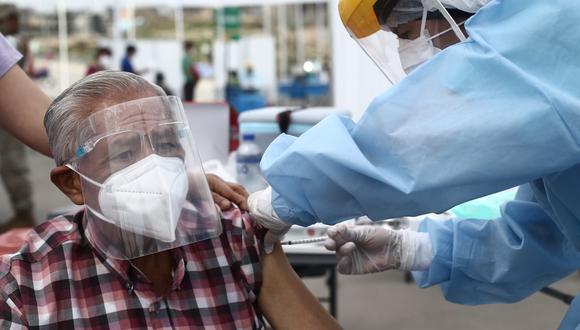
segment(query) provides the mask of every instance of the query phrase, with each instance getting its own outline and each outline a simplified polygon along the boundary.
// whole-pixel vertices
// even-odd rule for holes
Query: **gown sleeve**
[[[490,303],[506,303],[518,301],[580,268],[580,253],[562,233],[556,224],[535,200],[519,197],[503,205],[501,218],[495,220],[457,219],[442,221],[427,220],[422,223],[420,230],[429,233],[434,253],[434,257],[428,270],[421,272],[412,272],[419,286],[424,287],[439,284],[447,300],[452,302],[470,305]],[[520,189],[530,190],[527,185]]]

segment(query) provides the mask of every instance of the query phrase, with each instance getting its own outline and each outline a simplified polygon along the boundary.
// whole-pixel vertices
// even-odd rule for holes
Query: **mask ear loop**
[[[420,38],[425,38],[426,24],[428,14],[428,10],[426,6],[425,8],[424,6],[423,11],[421,24],[420,31]]]
[[[429,37],[428,40],[432,40],[441,36],[453,30],[453,28],[451,27],[447,29],[434,35]],[[458,26],[462,26],[466,21],[462,21],[462,22],[458,24]]]
[[[105,189],[105,186],[77,171],[71,164],[65,164],[65,167],[69,168],[71,170],[76,173],[82,178],[88,182],[102,189]],[[104,221],[112,224],[117,225],[115,222],[108,219],[100,212],[97,211],[91,207],[89,205],[85,204],[86,207],[99,218]]]
[[[68,168],[71,170],[76,173],[82,178],[88,182],[102,189],[106,188],[105,187],[104,185],[86,176],[75,169],[74,168],[72,165],[68,164],[67,164],[64,166]]]
[[[434,38],[432,37],[426,37],[426,31],[427,33],[426,26],[428,12],[428,8],[424,7],[423,12],[421,23],[420,32],[420,34],[418,38],[413,40],[424,39],[425,39],[429,41]],[[407,45],[406,47],[399,47],[399,51],[401,51],[405,50],[411,46]]]
[[[461,41],[465,41],[466,39],[465,35],[463,33],[452,17],[439,0],[434,0],[433,2],[441,13],[451,26],[456,35],[460,40]]]

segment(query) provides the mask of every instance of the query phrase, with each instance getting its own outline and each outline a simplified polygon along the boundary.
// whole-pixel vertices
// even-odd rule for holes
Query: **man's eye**
[[[110,158],[111,161],[123,162],[132,160],[134,155],[133,156],[133,151],[129,150],[119,153],[116,154],[111,157]]]
[[[173,142],[162,142],[157,144],[155,149],[159,152],[170,152],[178,149],[178,144]]]

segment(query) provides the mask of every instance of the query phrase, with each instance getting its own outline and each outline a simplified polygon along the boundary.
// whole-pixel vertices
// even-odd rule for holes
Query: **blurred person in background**
[[[157,72],[155,76],[155,84],[161,88],[168,96],[175,95],[173,91],[167,85],[165,81],[165,77],[163,73],[161,72]]]
[[[33,213],[32,190],[29,178],[29,170],[26,155],[26,149],[24,145],[10,134],[4,130],[0,130],[0,175],[9,198],[14,214],[11,218],[3,221],[0,226],[0,233],[12,228],[32,226],[35,224]],[[0,44],[0,52],[4,53],[9,45],[19,50],[22,55],[15,53],[14,58],[20,67],[27,72],[27,60],[30,56],[27,45],[27,41],[22,39],[20,35],[19,15],[15,7],[2,8],[3,9],[0,15],[0,24],[3,33],[7,34],[7,43],[3,45]],[[0,75],[3,75],[4,70],[0,70]]]
[[[254,67],[252,63],[246,63],[244,70],[242,73],[240,77],[240,81],[242,88],[246,91],[256,91],[260,88],[260,83],[259,78],[256,73]]]
[[[0,8],[0,22],[1,30],[13,47],[19,51],[22,56],[18,64],[30,78],[34,79],[45,78],[48,76],[48,69],[44,68],[37,70],[35,67],[33,54],[30,48],[31,40],[30,36],[23,34],[21,30],[20,16],[17,9],[12,5],[7,5]]]
[[[106,47],[101,47],[97,49],[93,63],[91,63],[87,70],[86,74],[87,76],[94,73],[105,70],[111,69],[111,59],[112,53],[110,48]]]
[[[183,97],[184,101],[190,102],[194,101],[195,95],[195,89],[197,84],[199,80],[199,74],[197,70],[194,62],[194,58],[195,50],[194,43],[190,41],[186,41],[184,44],[184,54],[181,63],[181,67],[185,83],[183,89]]]
[[[228,78],[226,86],[232,88],[240,88],[240,80],[239,80],[237,71],[233,70],[229,70],[228,73]]]
[[[121,62],[121,71],[123,71],[136,74],[138,75],[142,75],[148,72],[148,70],[147,69],[137,70],[134,66],[133,60],[136,54],[137,54],[137,50],[136,46],[132,45],[128,45],[126,49],[126,53]]]

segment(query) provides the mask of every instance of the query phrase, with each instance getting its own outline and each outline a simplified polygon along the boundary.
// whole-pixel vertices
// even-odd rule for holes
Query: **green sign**
[[[223,24],[223,29],[224,27],[227,39],[234,40],[239,40],[241,31],[241,12],[240,8],[236,7],[228,7],[216,10],[215,15],[216,29],[220,30],[219,24]]]

